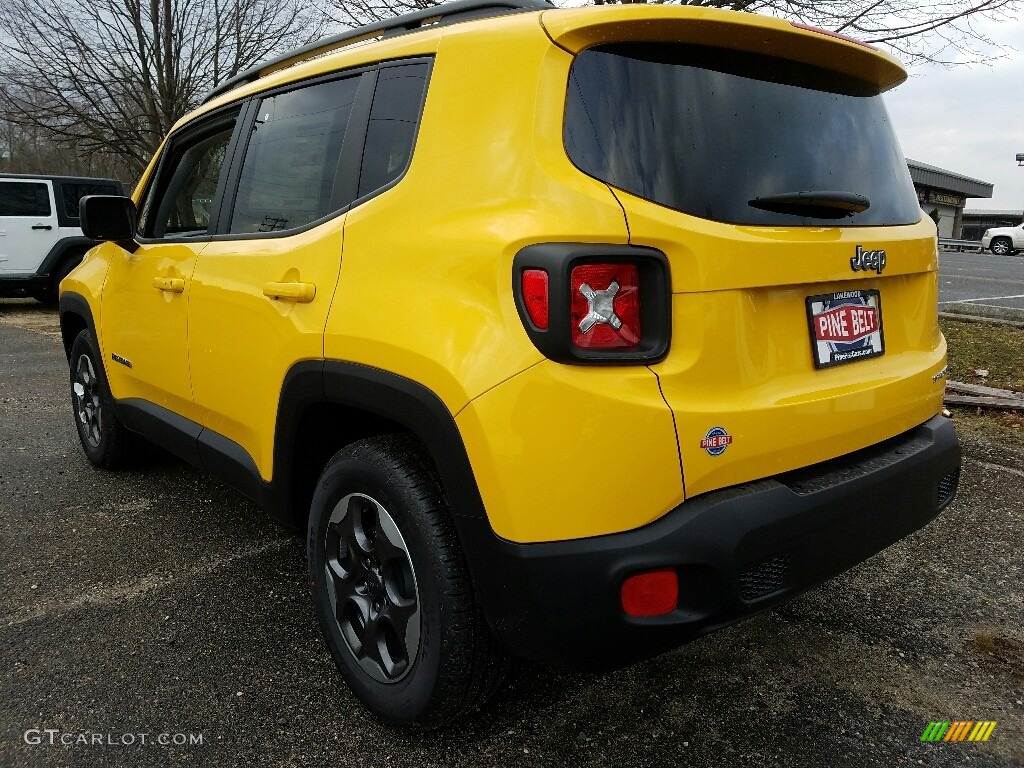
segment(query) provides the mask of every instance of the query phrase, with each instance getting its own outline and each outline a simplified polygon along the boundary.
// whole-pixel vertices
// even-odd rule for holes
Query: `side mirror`
[[[134,253],[139,247],[135,241],[137,212],[135,205],[130,198],[122,196],[100,195],[87,195],[80,200],[79,207],[81,226],[84,235],[91,240],[102,242],[106,241],[113,242]]]

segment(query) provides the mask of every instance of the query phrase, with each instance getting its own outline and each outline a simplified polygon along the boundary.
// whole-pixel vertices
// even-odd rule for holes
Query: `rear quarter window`
[[[563,138],[568,157],[585,173],[635,195],[688,214],[727,223],[770,226],[903,225],[917,222],[922,216],[904,158],[894,134],[881,96],[868,84],[820,69],[771,57],[700,46],[676,44],[615,44],[590,49],[577,56],[569,77]],[[841,219],[759,209],[749,204],[754,198],[822,190],[865,196],[871,202],[868,209]]]
[[[427,64],[419,63],[381,68],[369,117],[357,196],[362,197],[393,182],[404,173],[411,159],[423,106],[429,68]]]
[[[62,183],[61,188],[61,197],[64,213],[68,218],[79,219],[79,203],[83,197],[91,195],[120,195],[120,190],[115,185],[91,183]]]

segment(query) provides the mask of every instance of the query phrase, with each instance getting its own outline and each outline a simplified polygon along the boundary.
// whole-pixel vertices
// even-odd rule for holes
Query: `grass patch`
[[[948,343],[949,369],[948,378],[952,380],[1024,392],[1024,329],[983,323],[960,322],[940,317],[940,325]],[[972,369],[987,369],[990,375],[984,379],[972,373]]]
[[[1020,450],[1024,450],[1024,415],[1020,412],[988,410],[963,406],[949,406],[957,432],[963,437],[995,443]]]
[[[962,322],[940,318],[940,325],[948,343],[949,370],[948,377],[951,380],[1024,392],[1024,329],[990,324]],[[1024,412],[999,410],[962,406],[951,406],[954,423],[960,435],[1024,450]],[[983,378],[973,373],[971,369],[987,369],[990,376]]]

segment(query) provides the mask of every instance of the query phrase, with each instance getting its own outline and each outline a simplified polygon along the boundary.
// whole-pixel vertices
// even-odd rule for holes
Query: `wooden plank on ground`
[[[1017,399],[1024,398],[1024,393],[1015,392],[1011,390],[995,388],[986,386],[954,381],[946,381],[946,387],[947,391],[978,395],[982,395],[998,397],[1006,397],[1012,399]]]
[[[944,398],[945,403],[951,405],[974,406],[986,408],[992,408],[1024,411],[1024,399],[1015,399],[995,397],[980,396],[976,397],[959,395],[953,395],[947,394]]]

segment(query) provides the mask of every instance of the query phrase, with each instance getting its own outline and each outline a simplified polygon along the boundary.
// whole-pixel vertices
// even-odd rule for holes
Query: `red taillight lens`
[[[532,323],[539,329],[546,330],[549,324],[549,280],[547,271],[539,269],[527,269],[522,272],[522,283],[521,288],[524,305]]]
[[[621,598],[623,609],[627,615],[637,617],[649,617],[669,613],[676,609],[678,602],[678,580],[676,572],[672,569],[661,569],[633,575],[626,579],[621,588]]]
[[[641,341],[639,276],[636,264],[623,263],[603,264],[598,263],[572,267],[570,280],[571,300],[570,311],[571,339],[574,346],[589,349],[635,348]]]

